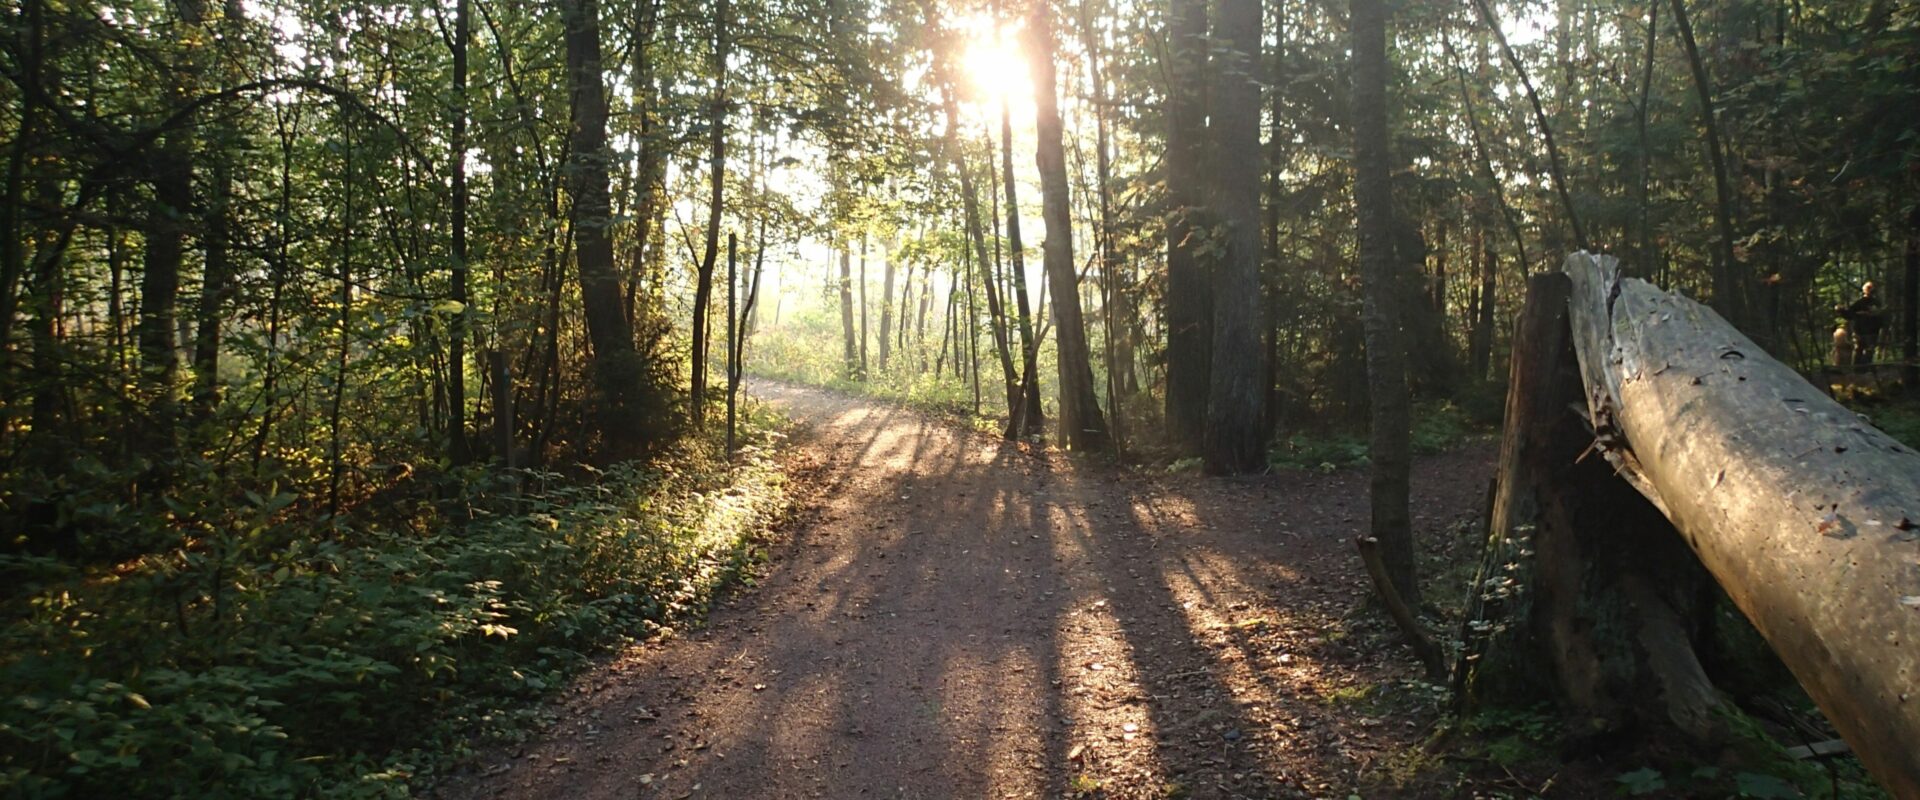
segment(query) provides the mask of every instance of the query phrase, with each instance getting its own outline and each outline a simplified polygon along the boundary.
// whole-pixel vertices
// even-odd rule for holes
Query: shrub
[[[48,559],[5,557],[0,570],[33,581],[9,600],[0,639],[0,792],[10,796],[383,797],[406,795],[408,781],[477,730],[499,734],[513,719],[494,711],[557,686],[586,653],[697,613],[751,561],[755,537],[783,507],[781,471],[761,450],[731,470],[697,446],[685,446],[650,465],[626,464],[574,482],[553,474],[523,473],[524,494],[477,470],[454,477],[478,486],[435,525],[316,530],[284,513],[293,497],[253,497],[250,508],[200,508],[176,499],[174,525],[193,531],[188,544],[101,572],[82,572]]]

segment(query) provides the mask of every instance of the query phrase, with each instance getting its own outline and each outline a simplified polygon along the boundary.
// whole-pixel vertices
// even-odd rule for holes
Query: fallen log
[[[1622,276],[1614,258],[1578,253],[1567,258],[1569,331],[1580,369],[1594,450],[1666,520],[1788,667],[1872,774],[1896,797],[1920,797],[1920,529],[1920,456],[1831,399],[1698,302]]]
[[[1693,655],[1713,638],[1701,624],[1715,599],[1710,579],[1664,517],[1597,455],[1569,320],[1570,280],[1562,274],[1537,274],[1529,279],[1525,304],[1515,330],[1499,468],[1490,505],[1489,540],[1469,604],[1460,661],[1455,670],[1455,696],[1465,712],[1488,696],[1512,702],[1554,697],[1575,714],[1573,732],[1581,738],[1619,733],[1639,722],[1670,726],[1705,744],[1718,738],[1717,699]]]

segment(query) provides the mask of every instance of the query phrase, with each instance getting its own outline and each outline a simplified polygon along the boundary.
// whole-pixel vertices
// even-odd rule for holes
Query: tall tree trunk
[[[233,267],[231,258],[230,205],[233,192],[231,154],[240,148],[238,127],[229,120],[223,120],[213,125],[210,162],[210,188],[202,228],[202,279],[192,356],[194,375],[192,399],[193,417],[198,420],[210,418],[220,400],[219,361],[224,308],[230,298]],[[227,0],[217,26],[220,39],[237,42],[245,12],[238,0]],[[217,82],[223,89],[227,82],[224,77]],[[211,38],[216,32],[206,31]]]
[[[1370,472],[1371,536],[1379,542],[1383,562],[1394,589],[1412,607],[1419,606],[1410,518],[1410,419],[1406,356],[1400,330],[1402,288],[1396,284],[1393,238],[1394,216],[1386,106],[1387,60],[1387,11],[1383,0],[1351,0],[1351,16],[1353,73],[1354,193],[1358,221],[1370,414]]]
[[[883,288],[880,315],[878,347],[878,362],[879,370],[884,373],[887,369],[892,353],[894,291],[895,281],[897,248],[888,247],[883,272]]]
[[[1176,450],[1186,453],[1199,452],[1205,435],[1208,396],[1211,392],[1212,292],[1207,267],[1197,253],[1198,238],[1206,235],[1201,218],[1201,186],[1204,157],[1204,122],[1208,106],[1206,96],[1207,0],[1170,0],[1170,83],[1166,105],[1167,133],[1166,170],[1170,213],[1166,223],[1166,414],[1168,433]]]
[[[730,231],[727,240],[727,264],[726,355],[725,372],[727,379],[726,386],[725,453],[730,459],[734,453],[736,445],[736,395],[738,383],[738,352],[739,308],[737,264],[737,236]]]
[[[1009,280],[1016,298],[1017,324],[1020,335],[1021,353],[1020,377],[1017,391],[1020,399],[1010,416],[1005,434],[1006,438],[1023,438],[1044,433],[1044,418],[1037,381],[1037,357],[1039,344],[1034,333],[1032,308],[1026,278],[1017,189],[1012,156],[1010,110],[1007,100],[1003,97],[1001,112],[1001,173],[1006,199],[1005,213],[1010,269]]]
[[[209,182],[210,193],[202,227],[202,283],[198,306],[192,357],[193,368],[192,417],[203,421],[212,415],[220,402],[219,359],[224,308],[230,296],[231,251],[230,244],[230,200],[232,193],[232,173],[230,161],[222,154],[211,158]],[[232,131],[223,129],[214,135],[232,135]],[[219,149],[224,149],[227,143],[221,141]]]
[[[190,138],[183,130],[168,135],[169,142],[154,157],[150,167],[153,177],[153,195],[144,232],[145,243],[139,313],[135,336],[139,345],[142,381],[153,423],[149,434],[157,440],[171,440],[176,409],[172,390],[178,363],[175,344],[176,308],[184,250],[185,216],[193,204]]]
[[[1219,0],[1214,38],[1219,44],[1211,127],[1215,158],[1211,161],[1212,208],[1225,228],[1225,250],[1214,266],[1212,362],[1203,448],[1205,464],[1210,472],[1228,474],[1257,471],[1266,468],[1264,363],[1261,335],[1264,325],[1260,286],[1261,245],[1259,211],[1260,171],[1247,166],[1260,163],[1260,90],[1258,72],[1262,28],[1260,0]]]
[[[635,440],[640,421],[633,417],[641,367],[621,301],[621,293],[612,248],[608,166],[611,161],[606,130],[608,107],[602,80],[601,40],[597,0],[566,0],[561,5],[565,28],[566,57],[575,125],[570,135],[568,172],[573,200],[571,226],[575,240],[578,278],[589,341],[592,345],[594,380],[603,403],[598,428],[612,455],[623,455],[641,442]]]
[[[1092,451],[1109,445],[1106,424],[1096,398],[1073,254],[1071,207],[1063,144],[1063,123],[1059,113],[1051,15],[1044,2],[1039,2],[1029,18],[1027,33],[1030,70],[1035,89],[1038,143],[1036,160],[1042,184],[1043,216],[1046,230],[1043,249],[1056,333],[1060,420],[1063,440],[1071,450]]]
[[[148,214],[138,338],[141,354],[142,377],[153,421],[150,435],[170,443],[177,414],[173,385],[178,367],[177,305],[188,221],[195,207],[194,174],[196,114],[186,114],[166,136],[149,167],[154,196]],[[177,65],[172,88],[178,97],[189,96],[199,90],[201,71],[199,45],[189,43],[181,64]],[[176,4],[182,24],[197,29],[205,20],[205,0],[184,0]]]
[[[1712,277],[1713,307],[1737,328],[1748,324],[1744,287],[1739,280],[1734,243],[1733,201],[1714,103],[1711,80],[1700,56],[1684,0],[1672,0],[1676,28],[1681,38],[1699,101],[1706,148],[1713,175],[1715,191],[1714,213],[1717,238]]]
[[[1470,357],[1473,380],[1478,381],[1486,380],[1491,366],[1492,343],[1494,338],[1497,282],[1497,259],[1490,243],[1485,241],[1481,228],[1476,226],[1474,236],[1474,252],[1480,263],[1478,296]]]
[[[854,322],[850,251],[843,246],[839,253],[839,274],[838,291],[840,304],[843,339],[843,377],[852,378],[858,374],[859,362],[856,347],[856,338]]]
[[[859,312],[858,370],[856,378],[865,381],[869,375],[869,356],[868,344],[869,338],[867,290],[867,262],[868,244],[866,235],[863,231],[860,247],[858,267],[857,285]]]
[[[1019,403],[1018,379],[1011,354],[1002,299],[992,275],[992,263],[989,259],[977,189],[961,140],[956,106],[950,74],[943,72],[943,107],[946,119],[947,150],[959,176],[968,237],[972,244],[989,316],[988,322],[1002,371],[1009,419],[1016,415]],[[972,308],[971,278],[969,284],[969,314]]]
[[[353,130],[343,104],[339,113],[342,132],[342,158],[343,176],[338,277],[337,351],[328,421],[329,432],[327,514],[330,524],[338,526],[344,475],[343,405],[348,382],[348,370],[351,351],[351,332],[353,293],[353,248],[355,237],[355,174]]]
[[[659,91],[656,85],[656,61],[653,57],[653,46],[659,27],[661,0],[640,0],[634,27],[635,35],[630,46],[633,63],[633,109],[637,130],[636,178],[634,190],[638,193],[634,223],[625,312],[630,324],[636,324],[638,288],[649,274],[648,259],[654,249],[650,244],[652,237],[661,230],[660,217],[667,207],[660,199],[660,185],[664,179],[667,149],[654,139],[658,136]],[[651,291],[659,292],[656,284]]]
[[[718,0],[713,17],[713,52],[711,66],[715,80],[710,110],[710,150],[709,161],[710,195],[704,254],[698,269],[692,324],[691,416],[694,426],[699,427],[704,423],[709,337],[708,325],[723,208],[723,197],[726,157],[727,93],[726,71],[729,46],[728,19],[728,0]]]
[[[21,92],[17,120],[8,157],[4,199],[0,199],[0,370],[11,370],[10,347],[19,296],[20,283],[25,273],[25,251],[23,244],[27,239],[23,210],[27,180],[26,167],[38,138],[39,92]],[[39,84],[44,81],[43,71],[46,30],[44,0],[24,0],[21,11],[28,34],[28,40],[21,66],[23,80]]]
[[[466,431],[465,351],[468,326],[468,263],[469,255],[467,231],[469,204],[466,163],[468,118],[468,47],[471,36],[470,0],[456,0],[454,31],[451,49],[453,62],[452,125],[450,144],[452,255],[449,292],[450,300],[457,305],[449,319],[447,376],[448,396],[448,454],[453,463],[462,464],[472,457]],[[508,460],[512,454],[503,452],[500,458]]]
[[[1282,173],[1286,160],[1285,140],[1281,122],[1286,119],[1283,88],[1289,81],[1287,48],[1288,36],[1285,0],[1277,0],[1275,7],[1275,48],[1270,67],[1268,97],[1271,125],[1265,164],[1267,176],[1263,295],[1267,305],[1267,316],[1264,334],[1266,351],[1261,381],[1266,397],[1266,417],[1262,433],[1270,440],[1277,430],[1281,415],[1278,376],[1282,368],[1282,335],[1283,317],[1290,315],[1284,308],[1291,305],[1289,288],[1282,274],[1281,239]]]
[[[1651,94],[1654,76],[1657,38],[1659,0],[1652,0],[1648,5],[1648,28],[1639,99],[1636,109],[1636,131],[1638,148],[1636,192],[1638,247],[1636,263],[1629,265],[1629,270],[1642,275],[1650,274],[1653,266],[1658,260],[1654,249],[1650,217],[1651,171],[1652,149],[1649,132]]]
[[[1098,241],[1101,281],[1100,286],[1106,380],[1111,432],[1116,456],[1124,458],[1125,438],[1125,388],[1121,379],[1121,344],[1123,320],[1116,321],[1115,305],[1122,293],[1119,283],[1120,262],[1114,243],[1115,228],[1112,204],[1111,149],[1103,48],[1091,6],[1082,4],[1082,28],[1093,88],[1093,104],[1096,126],[1096,176],[1098,183]]]

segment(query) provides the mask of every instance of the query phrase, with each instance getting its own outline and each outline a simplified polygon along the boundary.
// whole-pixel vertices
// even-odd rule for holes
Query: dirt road
[[[1368,687],[1413,679],[1417,670],[1392,646],[1349,634],[1343,621],[1366,591],[1350,542],[1366,520],[1364,471],[1291,472],[1238,480],[1136,475],[1026,451],[911,411],[814,390],[760,384],[755,394],[784,406],[800,423],[801,481],[814,498],[756,587],[744,590],[701,631],[647,644],[586,674],[560,710],[561,722],[532,745],[496,752],[440,792],[453,798],[666,798],[1339,797],[1364,784],[1373,798],[1425,724],[1418,714],[1375,715]],[[1414,484],[1417,525],[1430,540],[1474,512],[1492,465],[1485,447],[1420,460]]]

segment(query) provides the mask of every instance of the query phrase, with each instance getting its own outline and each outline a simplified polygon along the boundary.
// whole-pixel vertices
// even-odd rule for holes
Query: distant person
[[[1884,310],[1877,294],[1877,285],[1870,281],[1863,285],[1861,296],[1842,310],[1842,316],[1847,320],[1852,331],[1854,342],[1854,364],[1858,366],[1871,366],[1884,323]]]
[[[1854,355],[1854,340],[1847,322],[1843,319],[1835,328],[1832,335],[1832,349],[1830,355],[1830,363],[1835,367],[1843,369],[1852,366]]]

